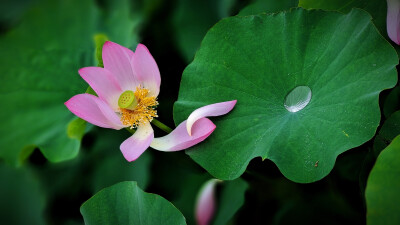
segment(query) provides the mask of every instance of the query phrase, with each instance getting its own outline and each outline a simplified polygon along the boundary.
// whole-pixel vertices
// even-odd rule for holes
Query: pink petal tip
[[[216,127],[213,122],[206,118],[201,118],[193,125],[193,129],[192,136],[189,136],[186,130],[186,121],[183,122],[169,134],[163,137],[158,138],[154,138],[154,139],[150,146],[155,149],[161,151],[178,151],[186,149],[195,145],[204,140],[214,131]]]
[[[154,137],[154,133],[150,123],[146,123],[148,124],[141,125],[132,136],[127,139],[120,145],[120,149],[124,156],[126,160],[130,162],[136,160],[150,145]]]
[[[73,113],[84,120],[97,126],[105,128],[120,129],[124,127],[121,122],[119,118],[110,106],[106,102],[95,96],[88,94],[79,94],[74,96],[65,103],[66,107]]]
[[[142,85],[149,90],[152,96],[158,96],[160,89],[161,79],[159,69],[155,60],[145,45],[141,44],[138,44],[133,57],[132,58],[131,63],[135,73]]]
[[[186,127],[187,131],[190,136],[192,135],[192,127],[195,122],[201,118],[213,116],[220,116],[225,114],[231,111],[237,102],[237,100],[232,100],[234,101],[229,101],[212,104],[205,106],[202,107],[197,109],[190,114],[187,120]]]
[[[387,32],[390,39],[394,42],[399,45],[400,43],[400,0],[387,0]]]

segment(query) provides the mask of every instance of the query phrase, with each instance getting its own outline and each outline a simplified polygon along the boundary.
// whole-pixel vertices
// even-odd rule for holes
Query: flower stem
[[[153,119],[151,123],[154,125],[167,133],[171,133],[172,131],[172,129],[166,125],[154,118]]]
[[[130,127],[126,127],[125,129],[132,134],[134,134],[136,131],[136,129],[131,129]]]

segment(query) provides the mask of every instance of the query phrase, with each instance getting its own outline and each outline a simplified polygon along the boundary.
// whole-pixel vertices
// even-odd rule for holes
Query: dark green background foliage
[[[211,225],[231,224],[381,224],[399,224],[399,195],[399,138],[395,139],[400,133],[400,87],[379,92],[396,84],[395,65],[398,61],[386,33],[386,0],[329,0],[325,1],[303,0],[62,0],[1,0],[0,5],[0,98],[2,102],[0,113],[0,224],[32,224],[69,225],[106,223],[111,224],[140,224],[195,224],[195,201],[201,186],[214,176],[225,180],[216,185],[217,210]],[[164,153],[149,149],[137,161],[130,163],[123,158],[118,146],[131,134],[125,130],[117,131],[95,127],[73,116],[63,104],[73,95],[86,92],[88,86],[77,73],[79,68],[98,65],[95,36],[109,39],[134,50],[137,43],[146,44],[159,66],[162,80],[158,111],[160,121],[171,127],[185,119],[193,109],[214,102],[238,99],[238,104],[229,115],[212,119],[218,127],[207,140],[186,152]],[[307,144],[298,140],[303,134],[292,124],[283,135],[273,128],[268,136],[279,134],[276,143],[285,154],[272,153],[264,142],[251,150],[258,153],[251,155],[248,151],[253,138],[269,129],[270,122],[283,123],[274,117],[269,118],[255,117],[250,122],[236,121],[232,118],[246,117],[257,110],[267,113],[256,104],[266,104],[276,109],[282,106],[284,96],[295,83],[293,77],[312,81],[314,71],[323,71],[329,57],[319,61],[320,67],[312,69],[302,57],[314,59],[319,51],[329,51],[334,58],[335,48],[347,45],[346,64],[341,57],[331,69],[330,76],[339,78],[329,85],[324,78],[319,85],[306,84],[320,89],[302,114],[311,121],[318,113],[310,113],[320,98],[332,103],[338,100],[322,90],[325,86],[329,91],[342,90],[341,98],[347,103],[356,103],[357,107],[343,105],[334,112],[347,111],[336,116],[330,108],[325,115],[333,122],[302,125],[320,127],[310,134]],[[228,83],[238,78],[229,68],[252,72],[250,81],[260,84],[276,81],[275,85],[258,88],[244,81]],[[267,72],[273,74],[303,67],[311,76],[298,74],[292,77],[266,76]],[[339,124],[348,124],[355,137],[349,142],[344,134],[332,135]],[[237,89],[211,89],[204,93],[201,88],[217,81]],[[217,140],[232,136],[239,141],[228,148]],[[327,157],[315,151],[319,145],[329,146]],[[350,76],[335,73],[337,67],[345,64]],[[305,158],[300,149],[310,151],[308,167],[302,168]],[[348,23],[335,32],[339,18],[348,18]],[[246,58],[236,57],[232,53],[239,45]],[[362,91],[369,97],[354,101],[354,94]],[[155,136],[164,136],[164,132],[155,127]],[[323,9],[310,11],[293,8],[299,5],[309,9]],[[326,41],[323,47],[319,46],[318,37]],[[250,134],[245,133],[246,126],[253,126]],[[271,98],[268,94],[282,96],[278,100]],[[226,47],[227,42],[237,46],[233,48]],[[292,51],[296,46],[306,51]],[[361,8],[348,14],[352,7]],[[286,32],[287,36],[279,36],[279,32]],[[328,43],[328,36],[336,40]],[[322,10],[340,11],[328,13]]]

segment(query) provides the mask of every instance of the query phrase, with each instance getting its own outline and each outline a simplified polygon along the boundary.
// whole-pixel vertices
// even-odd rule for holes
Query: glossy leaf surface
[[[184,120],[194,109],[212,103],[237,99],[238,102],[234,110],[227,115],[213,120],[217,126],[215,132],[203,143],[187,151],[191,158],[213,175],[221,179],[235,179],[243,173],[251,159],[258,156],[272,160],[286,177],[297,182],[313,182],[326,176],[332,170],[336,158],[340,153],[360,145],[373,137],[380,120],[378,101],[380,91],[394,86],[397,80],[395,66],[398,62],[396,52],[380,35],[371,22],[371,17],[364,11],[355,9],[346,15],[334,12],[310,11],[299,8],[290,11],[271,15],[240,16],[228,18],[221,21],[208,32],[194,61],[185,69],[182,79],[179,97],[174,107],[174,118],[177,125]],[[297,86],[308,86],[312,91],[311,101],[299,112],[289,112],[284,106],[285,97]]]
[[[102,190],[87,201],[82,205],[81,210],[86,225],[116,224],[147,225],[182,225],[186,224],[185,219],[178,209],[173,206],[170,202],[159,196],[154,194],[150,194],[143,191],[137,186],[136,182],[122,182]]]

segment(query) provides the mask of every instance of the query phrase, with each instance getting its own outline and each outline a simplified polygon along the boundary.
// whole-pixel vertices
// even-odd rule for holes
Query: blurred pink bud
[[[195,218],[198,225],[209,225],[214,215],[216,207],[215,193],[216,185],[220,181],[216,179],[212,179],[203,184],[203,185],[200,189],[200,190],[197,197],[195,209]]]
[[[392,41],[399,45],[400,43],[400,0],[387,0],[387,29],[388,35]]]

